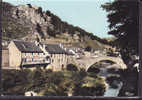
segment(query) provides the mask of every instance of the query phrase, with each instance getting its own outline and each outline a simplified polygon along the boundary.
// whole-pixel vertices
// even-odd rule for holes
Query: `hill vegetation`
[[[4,2],[3,3],[3,13],[2,18],[3,18],[2,22],[3,38],[3,39],[7,40],[16,39],[37,40],[37,38],[41,41],[45,41],[50,42],[50,40],[59,40],[59,42],[63,41],[63,43],[74,44],[72,45],[80,44],[79,46],[84,48],[88,46],[90,46],[93,48],[100,48],[100,49],[104,48],[104,46],[109,44],[107,40],[99,38],[92,33],[90,33],[81,28],[77,26],[74,26],[64,21],[63,21],[57,16],[48,10],[47,11],[43,11],[41,7],[36,7],[29,4],[25,5],[14,6],[14,5]]]

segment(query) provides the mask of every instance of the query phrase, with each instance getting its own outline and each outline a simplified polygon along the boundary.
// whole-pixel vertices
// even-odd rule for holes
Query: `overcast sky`
[[[64,21],[69,22],[67,23],[71,24],[75,26],[78,26],[84,29],[89,32],[93,33],[93,34],[98,36],[101,37],[108,37],[112,36],[107,34],[107,33],[109,30],[107,26],[108,26],[107,19],[107,14],[100,6],[106,2],[110,2],[112,0],[2,0],[11,3],[15,5],[18,5],[29,4],[29,3],[33,5],[39,6],[43,8],[43,10],[49,10],[53,13],[57,15],[59,17]]]

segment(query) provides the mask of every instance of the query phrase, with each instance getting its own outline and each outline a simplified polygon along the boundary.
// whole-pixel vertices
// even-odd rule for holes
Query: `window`
[[[25,58],[24,57],[23,62],[27,62],[27,59]]]
[[[53,58],[52,60],[52,64],[54,62]]]
[[[34,62],[34,58],[32,58],[32,62]]]

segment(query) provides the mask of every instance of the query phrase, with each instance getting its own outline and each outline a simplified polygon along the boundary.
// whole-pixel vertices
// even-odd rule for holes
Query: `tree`
[[[130,60],[130,55],[137,54],[138,54],[138,2],[134,1],[124,1],[116,0],[113,2],[106,3],[100,7],[102,7],[102,8],[108,12],[107,19],[108,17],[109,27],[110,31],[107,33],[113,35],[118,38],[117,39],[115,42],[120,48],[120,52],[122,56],[122,58],[126,64],[128,64],[128,60]]]
[[[4,94],[15,95],[24,95],[25,91],[26,93],[26,88],[29,84],[31,82],[27,81],[32,77],[28,77],[28,76],[31,71],[29,70],[3,70],[2,77],[3,75],[2,80],[3,92]]]
[[[40,24],[37,23],[36,28],[37,32],[41,35],[42,38],[45,38],[45,36],[40,25]]]
[[[78,71],[78,69],[76,65],[72,64],[68,64],[67,66],[67,70],[70,71]]]
[[[113,2],[110,2],[103,5],[101,7],[108,12],[107,18],[108,18],[109,25],[110,31],[107,33],[113,35],[118,38],[112,43],[115,45],[120,49],[120,52],[122,56],[123,61],[124,61],[127,66],[128,69],[123,72],[126,73],[128,77],[126,77],[123,80],[123,81],[125,85],[123,85],[120,91],[119,96],[129,96],[125,94],[127,93],[125,92],[134,93],[134,96],[138,95],[137,94],[137,87],[136,89],[137,79],[139,77],[130,78],[128,78],[132,76],[129,75],[136,76],[138,75],[138,72],[136,72],[134,67],[133,66],[135,63],[134,59],[132,59],[132,55],[138,55],[138,19],[138,1],[133,0],[129,1],[125,2],[127,1],[114,0]],[[126,71],[129,70],[129,73]],[[133,73],[134,75],[131,74]]]
[[[101,71],[100,70],[99,68],[95,68],[94,66],[92,67],[90,67],[87,72],[89,72],[97,74]]]

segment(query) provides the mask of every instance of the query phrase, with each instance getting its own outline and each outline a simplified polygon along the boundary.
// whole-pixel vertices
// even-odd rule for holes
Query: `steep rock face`
[[[43,37],[47,35],[48,35],[48,34],[47,30],[50,29],[50,30],[54,30],[54,27],[51,23],[51,17],[47,16],[44,11],[43,13],[42,10],[40,7],[37,7],[29,5],[19,5],[21,6],[17,6],[14,10],[13,13],[13,17],[17,19],[22,19],[26,21],[28,21],[32,23],[31,27],[32,29],[32,33],[37,34],[38,34]]]
[[[31,30],[30,26],[32,26],[32,22],[31,24],[30,22],[23,19],[23,20],[15,18],[12,16],[15,8],[16,7],[8,3],[3,3],[2,6],[3,4],[2,9],[3,9],[2,12],[3,10],[2,15],[2,31],[3,39],[9,39],[20,38],[27,35],[29,32],[30,34],[32,30]]]
[[[81,47],[85,47],[90,46],[96,48],[101,48],[104,46],[101,44],[107,44],[107,42],[99,38],[91,33],[87,32],[79,27],[76,27],[67,23],[67,22],[62,21],[60,18],[49,11],[42,11],[42,9],[41,7],[37,7],[29,4],[25,5],[21,5],[15,6],[8,3],[3,2],[3,8],[4,13],[2,17],[3,19],[2,29],[3,31],[3,39],[7,39],[9,40],[17,38],[31,41],[37,40],[49,42],[52,40],[55,40],[60,42],[63,41],[63,43],[73,44],[76,45],[80,44]],[[50,41],[45,41],[48,40]]]
[[[10,39],[17,38],[22,38],[30,34],[34,35],[33,38],[36,35],[40,37],[42,36],[42,38],[48,35],[48,29],[53,30],[54,30],[54,26],[51,23],[51,17],[47,16],[44,11],[43,13],[42,10],[40,7],[37,7],[29,5],[24,5],[14,6],[8,3],[3,3],[3,17],[2,15],[3,21],[2,25],[3,31],[3,37],[10,38]]]

